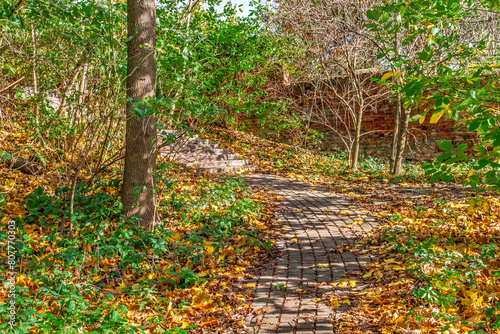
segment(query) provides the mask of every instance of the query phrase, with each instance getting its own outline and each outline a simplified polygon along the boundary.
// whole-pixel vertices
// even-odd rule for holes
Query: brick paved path
[[[251,175],[246,178],[249,185],[262,185],[283,198],[278,216],[286,233],[283,240],[278,243],[281,254],[261,275],[249,283],[256,283],[255,297],[252,304],[253,312],[247,319],[247,333],[261,334],[270,333],[338,333],[342,318],[349,306],[343,303],[339,308],[333,309],[327,304],[330,297],[347,298],[350,287],[341,288],[328,284],[334,281],[344,279],[354,272],[359,271],[370,259],[368,255],[363,256],[344,250],[343,245],[353,246],[357,237],[364,230],[371,229],[375,222],[373,218],[367,217],[365,212],[357,211],[346,199],[317,187],[269,175]],[[362,283],[359,279],[354,291],[362,287]]]

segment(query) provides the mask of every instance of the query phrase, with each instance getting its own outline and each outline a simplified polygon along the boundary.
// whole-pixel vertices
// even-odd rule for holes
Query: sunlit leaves
[[[435,208],[421,209],[402,208],[395,211],[397,217],[389,220],[380,226],[378,232],[373,234],[373,239],[365,239],[364,247],[371,245],[383,257],[375,263],[368,265],[363,279],[377,287],[363,289],[357,294],[372,302],[365,304],[364,311],[382,314],[378,316],[384,329],[390,331],[423,329],[424,322],[428,330],[442,331],[450,333],[460,333],[482,328],[497,328],[499,324],[495,315],[497,313],[495,300],[488,297],[495,293],[498,280],[499,263],[497,259],[500,248],[496,239],[490,237],[499,230],[500,203],[496,197],[474,198],[457,203],[449,203],[443,199],[436,201]],[[377,281],[374,275],[379,270],[383,278],[392,277],[392,282]],[[467,319],[467,326],[456,323],[452,319]],[[399,314],[406,315],[402,318],[391,314]],[[392,261],[393,265],[383,265]],[[395,270],[402,267],[403,271]]]
[[[474,131],[485,146],[491,145],[496,148],[500,145],[498,125],[498,121],[495,116],[498,112],[499,91],[495,88],[498,81],[498,73],[494,70],[499,62],[497,44],[491,44],[486,36],[493,33],[487,25],[476,26],[476,32],[471,33],[467,24],[475,16],[487,15],[489,20],[499,21],[498,13],[495,9],[499,1],[471,1],[465,7],[458,1],[449,0],[445,1],[410,1],[388,2],[366,13],[373,23],[368,26],[375,35],[380,44],[384,46],[380,58],[384,59],[391,68],[405,68],[402,84],[396,88],[403,95],[405,107],[415,107],[422,103],[423,92],[430,93],[435,102],[434,111],[429,121],[430,125],[436,123],[444,116],[460,121],[466,125],[469,132]],[[471,179],[470,185],[477,186],[481,183],[495,187],[500,184],[495,173],[490,172],[487,168],[496,169],[496,158],[490,154],[477,157],[465,151],[466,159],[476,159],[478,169],[486,168],[487,177],[480,179]],[[460,164],[465,158],[461,157],[440,158],[448,164]],[[423,113],[415,116],[410,120],[423,124],[430,107]],[[384,25],[382,21],[382,13],[389,13],[395,25]],[[443,169],[433,180],[450,178]],[[404,30],[404,34],[398,34],[393,26],[398,24]],[[425,43],[417,43],[419,39],[425,39]],[[380,81],[391,86],[395,83]],[[401,42],[402,48],[395,48]]]

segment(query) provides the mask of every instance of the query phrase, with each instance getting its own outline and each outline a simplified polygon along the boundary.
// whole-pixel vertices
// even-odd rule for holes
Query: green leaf
[[[433,168],[433,164],[431,163],[424,163],[423,165],[422,163],[422,168],[425,169],[429,169]]]
[[[457,157],[453,158],[452,158],[446,161],[445,160],[445,164],[449,165],[455,163],[457,161]]]
[[[468,145],[467,143],[463,143],[459,145],[457,145],[459,146],[455,149],[454,154],[459,154],[463,152],[464,152]]]
[[[380,11],[376,10],[368,10],[367,13],[367,17],[372,20],[377,22],[382,14]]]
[[[438,146],[441,150],[445,151],[449,151],[453,149],[453,147],[451,141],[447,140],[440,140],[442,141],[438,141]]]
[[[468,130],[470,132],[474,131],[479,128],[480,125],[482,120],[480,119],[475,119],[471,121],[469,125]]]
[[[12,155],[4,151],[3,151],[1,152],[0,153],[0,161],[2,161],[12,159]]]
[[[464,100],[458,105],[457,109],[458,108],[459,109],[464,109],[468,107],[473,103],[474,103],[474,100],[470,98],[468,98]]]
[[[128,314],[128,310],[126,306],[122,304],[118,306],[125,314],[126,315]]]
[[[382,24],[388,21],[390,17],[390,16],[389,12],[385,12],[380,18],[379,22],[381,23],[379,24]]]
[[[452,182],[451,181],[455,178],[452,175],[448,174],[444,174],[442,177],[442,180],[446,183]]]
[[[438,172],[433,175],[432,176],[430,180],[429,179],[429,183],[433,183],[439,180],[442,176],[442,172],[438,171],[440,172]]]
[[[480,169],[481,169],[485,167],[490,164],[490,161],[487,159],[481,159],[478,161],[477,168]]]
[[[409,121],[412,122],[419,120],[419,119],[421,116],[421,114],[417,114],[417,115],[412,116]]]
[[[500,0],[487,0],[488,3],[492,9],[496,9],[500,8]]]
[[[436,161],[441,162],[450,158],[454,155],[453,154],[452,152],[446,152],[444,153],[443,153],[437,157]]]
[[[117,310],[113,310],[111,316],[112,320],[115,322],[119,322],[120,318],[120,315],[118,311]]]
[[[485,148],[481,146],[477,145],[474,148],[475,151],[479,152],[480,155],[485,155],[487,152]]]
[[[487,121],[483,121],[481,124],[481,130],[486,133],[489,129],[489,122]]]

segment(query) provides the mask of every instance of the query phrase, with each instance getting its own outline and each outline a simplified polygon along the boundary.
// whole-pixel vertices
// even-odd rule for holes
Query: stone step
[[[204,167],[204,168],[188,166],[183,166],[188,168],[192,168],[194,173],[212,173],[214,174],[231,172],[244,170],[245,171],[249,171],[256,170],[258,166],[251,165],[248,165],[244,166],[222,167]]]
[[[191,154],[182,154],[175,156],[175,160],[176,159],[180,161],[188,161],[192,162],[199,161],[207,162],[212,161],[223,161],[221,160],[229,161],[238,160],[241,158],[236,154],[204,154],[195,153]]]
[[[185,161],[179,158],[178,162],[181,163],[185,164],[188,166],[192,166],[196,168],[207,168],[230,167],[236,167],[247,166],[249,161],[241,159],[235,160],[222,160],[218,161],[216,160],[195,162]]]
[[[218,149],[220,145],[216,144],[211,144],[207,142],[200,143],[194,142],[192,143],[189,142],[185,143],[176,143],[172,145],[166,146],[161,148],[160,151],[193,151],[207,149]],[[202,140],[205,141],[209,141],[207,140]]]
[[[161,156],[166,157],[176,162],[182,167],[189,168],[198,173],[204,172],[209,173],[217,173],[230,172],[244,170],[253,170],[257,168],[249,164],[247,160],[242,159],[236,154],[229,153],[227,149],[220,149],[218,144],[213,144],[207,139],[200,139],[197,135],[190,138],[186,136],[181,136],[175,143],[161,148],[159,152]],[[169,133],[177,134],[173,130]]]
[[[199,155],[197,154],[208,156],[220,155],[229,154],[228,150],[226,149],[222,149],[218,148],[216,149],[212,149],[194,150],[190,150],[170,151],[160,150],[160,154],[163,156],[173,155],[172,156],[176,157],[184,155]]]

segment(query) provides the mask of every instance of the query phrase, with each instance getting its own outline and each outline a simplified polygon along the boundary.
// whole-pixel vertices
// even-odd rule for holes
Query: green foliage
[[[265,247],[266,243],[258,236],[259,230],[248,224],[248,219],[260,217],[262,205],[244,196],[250,194],[241,179],[226,177],[221,183],[204,181],[187,193],[177,193],[174,189],[175,182],[168,183],[169,189],[165,195],[162,209],[176,218],[183,217],[178,223],[185,225],[190,231],[177,237],[166,223],[157,225],[153,231],[147,231],[132,220],[122,217],[120,202],[116,191],[120,181],[116,179],[106,183],[98,183],[90,187],[80,182],[74,197],[74,214],[70,214],[69,189],[63,187],[50,194],[40,187],[26,197],[25,204],[28,213],[16,222],[20,239],[15,245],[18,259],[27,259],[25,276],[16,288],[18,311],[16,321],[16,333],[27,333],[30,328],[45,332],[51,332],[128,333],[142,332],[141,326],[132,326],[127,318],[127,305],[116,301],[106,287],[111,280],[121,280],[126,274],[136,277],[134,284],[120,287],[120,294],[127,296],[143,304],[155,299],[158,293],[156,286],[163,283],[170,290],[197,286],[212,278],[199,271],[212,255],[234,246],[234,239],[251,247]],[[236,263],[238,257],[227,257],[223,259],[227,265]],[[8,317],[5,303],[0,305],[1,317]],[[165,266],[164,259],[176,258],[174,265]],[[65,226],[65,234],[60,234],[61,226]],[[195,199],[190,199],[194,193],[201,194]],[[208,244],[213,248],[208,254],[206,250]],[[8,325],[4,320],[2,329],[7,329]],[[73,228],[69,232],[70,221]]]
[[[433,183],[441,179],[446,182],[450,182],[456,178],[456,169],[454,164],[458,163],[462,163],[467,159],[468,155],[464,153],[468,145],[465,143],[458,145],[457,148],[453,150],[453,146],[450,140],[437,141],[440,149],[447,152],[443,153],[436,158],[433,163],[427,163],[422,166],[426,171],[425,174],[431,176],[429,182]]]
[[[491,15],[491,20],[498,21],[498,16],[493,12],[494,2],[470,1],[464,7],[461,1],[451,0],[442,1],[426,0],[409,2],[390,2],[368,12],[367,16],[373,22],[367,25],[380,43],[381,51],[379,58],[393,68],[401,68],[401,79],[386,83],[395,87],[402,95],[403,101],[407,107],[416,107],[425,100],[434,101],[422,114],[416,116],[411,120],[417,120],[431,111],[436,122],[442,115],[463,122],[469,132],[476,132],[481,143],[474,148],[480,155],[472,157],[469,153],[451,152],[452,148],[448,142],[440,144],[441,149],[448,151],[436,159],[433,165],[427,165],[428,175],[433,175],[431,181],[441,179],[448,182],[454,179],[449,165],[460,165],[467,157],[475,160],[474,170],[481,172],[483,176],[474,175],[463,182],[478,188],[482,183],[500,190],[498,155],[500,140],[499,119],[496,115],[500,93],[497,87],[499,78],[497,69],[500,63],[497,44],[491,39],[488,25],[474,24],[470,23],[475,16]],[[465,110],[468,116],[461,116]],[[413,53],[403,53],[407,49]]]
[[[237,17],[235,8],[226,5],[221,13],[216,13],[210,2],[207,10],[198,7],[192,11],[188,27],[183,13],[175,2],[163,1],[163,6],[157,10],[158,23],[158,69],[159,85],[158,90],[163,98],[171,99],[173,106],[166,109],[160,109],[167,122],[171,119],[174,124],[182,124],[183,121],[196,119],[200,124],[219,122],[235,123],[239,116],[248,115],[259,117],[262,121],[271,120],[280,116],[284,103],[267,97],[263,84],[278,66],[273,61],[277,56],[280,44],[263,30],[259,17],[255,15],[247,18]]]
[[[127,41],[126,26],[126,2],[103,1],[42,0],[23,3],[11,16],[11,11],[18,2],[6,1],[0,7],[0,33],[11,46],[0,53],[0,81],[9,83],[21,76],[25,77],[22,86],[34,87],[34,74],[37,79],[37,95],[18,88],[16,108],[25,113],[28,120],[27,133],[47,150],[67,152],[74,157],[93,155],[93,171],[99,171],[109,157],[106,153],[120,147],[124,121],[121,114],[126,104],[124,85],[126,77]],[[272,34],[265,33],[258,11],[248,18],[238,18],[236,8],[228,5],[218,14],[213,7],[221,1],[213,0],[188,8],[187,1],[160,1],[157,7],[157,56],[158,82],[156,98],[140,101],[132,108],[137,116],[155,114],[160,135],[167,137],[166,129],[201,130],[208,123],[233,124],[243,116],[250,115],[279,125],[283,125],[285,102],[268,97],[263,85],[280,65],[276,61],[281,45]],[[53,103],[54,99],[64,103],[61,107]]]

